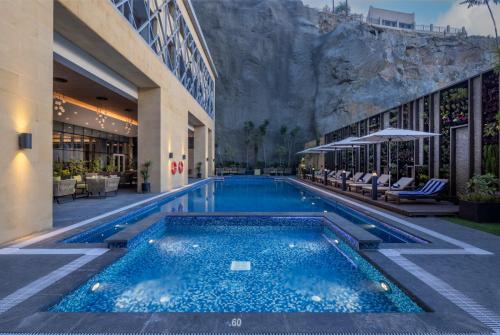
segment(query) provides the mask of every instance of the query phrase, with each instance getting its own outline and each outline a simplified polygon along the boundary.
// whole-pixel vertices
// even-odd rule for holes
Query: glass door
[[[124,154],[113,154],[113,159],[115,168],[117,172],[124,172],[125,170],[125,159],[126,159]]]

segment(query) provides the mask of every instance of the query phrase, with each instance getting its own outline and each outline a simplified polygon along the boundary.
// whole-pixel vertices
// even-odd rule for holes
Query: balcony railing
[[[215,112],[215,84],[197,47],[194,39],[179,8],[176,0],[110,0],[116,8],[128,21],[154,52],[211,117],[214,118]]]

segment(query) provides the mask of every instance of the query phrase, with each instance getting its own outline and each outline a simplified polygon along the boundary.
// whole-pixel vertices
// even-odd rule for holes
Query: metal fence
[[[142,37],[152,50],[190,93],[207,113],[213,118],[215,111],[215,84],[197,47],[194,39],[179,8],[176,0],[110,0],[115,7],[128,21],[137,33]]]

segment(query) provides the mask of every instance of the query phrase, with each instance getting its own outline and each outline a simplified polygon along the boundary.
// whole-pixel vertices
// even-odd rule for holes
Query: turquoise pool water
[[[391,312],[412,313],[422,312],[421,308],[362,257],[336,236],[323,222],[321,218],[247,217],[170,217],[160,221],[133,240],[127,254],[59,302],[51,311],[60,312],[296,312],[371,313]]]
[[[153,204],[140,209],[133,213],[109,223],[68,238],[63,242],[72,243],[93,243],[102,242],[108,237],[152,213],[161,212],[169,213],[174,212],[325,212],[334,212],[359,225],[387,243],[424,243],[425,241],[381,222],[372,219],[350,208],[337,203],[332,203],[296,184],[286,180],[263,177],[228,177],[221,181],[210,181],[196,188],[172,197],[165,198]]]

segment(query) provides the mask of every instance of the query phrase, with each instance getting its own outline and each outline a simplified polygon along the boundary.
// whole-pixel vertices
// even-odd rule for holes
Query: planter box
[[[500,224],[500,202],[478,202],[466,201],[460,200],[459,205],[459,217],[481,223],[496,223]]]

